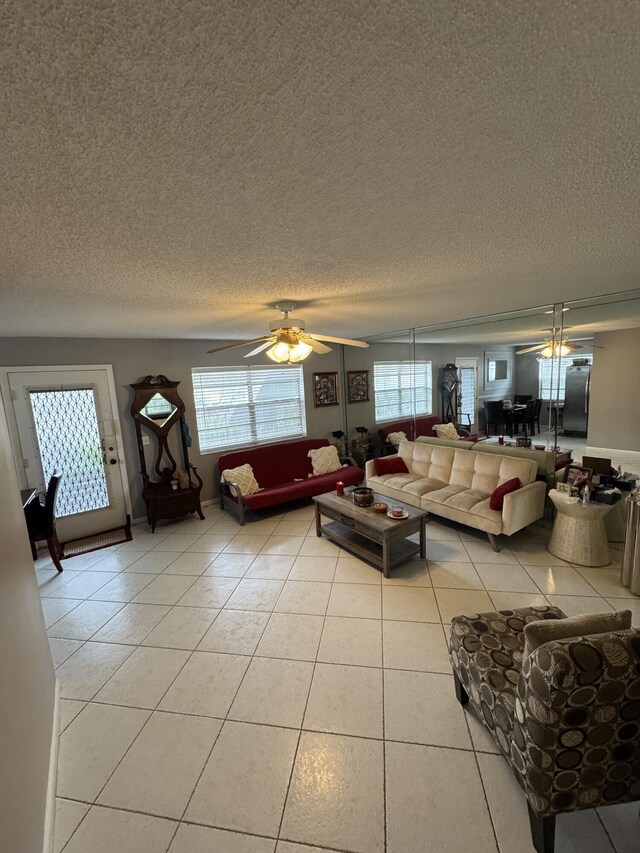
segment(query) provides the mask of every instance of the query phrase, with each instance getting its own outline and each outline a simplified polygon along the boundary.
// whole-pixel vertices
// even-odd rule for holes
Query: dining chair
[[[534,401],[535,403],[534,412],[532,422],[532,434],[541,433],[540,421],[541,411],[543,400],[539,398]],[[537,428],[534,433],[534,426],[537,426]]]
[[[58,572],[63,572],[61,561],[64,555],[63,548],[57,536],[56,527],[55,504],[61,475],[53,474],[49,481],[43,504],[38,500],[32,501],[25,509],[25,515],[29,539],[32,545],[32,552],[36,558],[35,543],[42,540],[46,540],[48,549],[52,560]]]
[[[502,400],[497,400],[493,401],[484,401],[485,425],[485,435],[489,437],[489,427],[493,426],[495,435],[503,432],[506,424],[505,419],[505,412],[504,405]]]
[[[527,437],[527,431],[530,437],[535,431],[534,423],[536,406],[537,401],[530,399],[525,403],[525,408],[516,413],[516,419],[518,424],[522,423],[525,437]]]

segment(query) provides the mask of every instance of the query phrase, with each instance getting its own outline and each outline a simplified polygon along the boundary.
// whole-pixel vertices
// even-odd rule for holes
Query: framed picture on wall
[[[348,402],[352,403],[369,401],[369,370],[363,370],[359,371],[347,371]]]
[[[484,386],[487,391],[494,390],[498,392],[512,381],[513,365],[513,353],[509,351],[485,351],[484,380]]]
[[[337,376],[337,372],[327,372],[323,373],[313,373],[314,406],[318,407],[338,405]]]

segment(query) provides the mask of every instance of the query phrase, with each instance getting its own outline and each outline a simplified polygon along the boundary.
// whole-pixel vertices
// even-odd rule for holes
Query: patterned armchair
[[[464,705],[470,702],[507,759],[526,795],[534,846],[538,853],[554,853],[555,814],[600,806],[640,800],[640,630],[631,630],[549,642],[534,650],[523,666],[524,625],[535,620],[564,618],[564,613],[555,607],[524,609],[455,617],[451,627],[451,655],[457,699]]]

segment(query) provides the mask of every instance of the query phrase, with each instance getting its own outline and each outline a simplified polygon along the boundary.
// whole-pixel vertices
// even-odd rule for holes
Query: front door
[[[95,534],[125,524],[130,506],[112,373],[109,366],[85,368],[8,368],[6,374],[15,420],[19,450],[14,441],[18,470],[22,485],[45,491],[50,475],[56,471],[62,474],[56,505],[57,533],[62,542]]]
[[[477,432],[478,390],[477,378],[478,374],[478,358],[455,358],[460,381],[458,388],[458,420],[462,427],[468,428],[471,433]]]

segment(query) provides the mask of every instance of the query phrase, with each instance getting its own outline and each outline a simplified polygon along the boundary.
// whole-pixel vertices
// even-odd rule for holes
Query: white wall
[[[9,853],[42,853],[47,789],[54,709],[54,674],[26,528],[12,456],[4,410],[0,404],[0,733],[0,849]]]
[[[640,452],[640,328],[595,334],[594,344],[602,349],[595,349],[591,383],[589,421],[587,443],[592,447]]]

